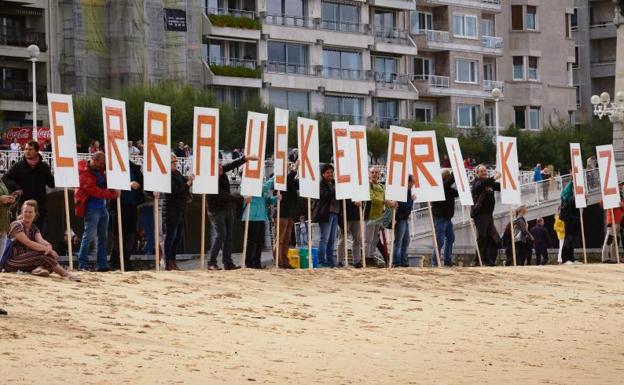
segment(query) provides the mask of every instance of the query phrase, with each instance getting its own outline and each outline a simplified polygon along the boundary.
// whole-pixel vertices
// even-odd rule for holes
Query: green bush
[[[227,27],[236,28],[257,30],[261,30],[261,24],[258,20],[245,17],[239,17],[231,15],[216,15],[212,14],[208,16],[211,23],[216,26],[221,27]]]
[[[261,73],[260,69],[256,68],[238,67],[223,65],[210,65],[210,69],[215,75],[226,76],[238,77],[253,78],[261,78]]]

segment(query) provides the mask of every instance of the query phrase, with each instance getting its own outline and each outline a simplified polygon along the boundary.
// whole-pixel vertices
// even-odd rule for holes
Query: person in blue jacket
[[[245,197],[244,202],[242,219],[243,223],[247,218],[247,205],[250,205],[249,214],[249,222],[245,262],[245,267],[250,268],[261,269],[261,254],[264,246],[265,234],[265,224],[268,220],[268,205],[275,204],[277,197],[270,194],[274,183],[274,177],[272,177],[264,183],[262,190],[262,195],[259,197]]]

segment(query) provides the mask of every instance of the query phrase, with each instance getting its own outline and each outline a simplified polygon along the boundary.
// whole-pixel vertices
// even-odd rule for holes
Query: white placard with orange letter
[[[468,179],[459,143],[458,138],[445,138],[445,143],[450,163],[452,168],[456,186],[462,206],[471,206],[474,204],[471,192],[471,188]]]
[[[306,118],[298,117],[297,122],[298,149],[299,159],[299,178],[300,196],[306,198],[319,199],[319,182],[320,178],[319,159],[318,121]]]
[[[581,154],[581,148],[579,143],[570,143],[571,169],[571,173],[573,177],[573,186],[575,198],[575,203],[577,208],[585,208],[587,205],[585,193],[586,189],[583,166],[583,162]]]
[[[409,148],[410,146],[411,130],[407,128],[395,126],[390,126],[389,132],[387,166],[385,198],[387,200],[405,202],[407,199],[408,159],[410,153]]]
[[[53,161],[55,185],[58,187],[79,187],[79,180],[77,164],[77,151],[74,115],[72,97],[71,95],[58,94],[48,93],[48,103],[53,151]]]
[[[194,107],[193,142],[192,172],[195,178],[192,188],[192,192],[196,194],[218,194],[219,165],[219,110],[215,108]]]
[[[601,186],[601,191],[604,209],[610,209],[619,207],[620,203],[620,197],[618,187],[617,173],[615,165],[615,159],[612,145],[596,146],[596,151],[598,163]]]
[[[283,109],[275,108],[274,119],[274,173],[275,177],[274,186],[274,190],[287,191],[288,159],[288,135],[289,111]]]
[[[256,112],[248,111],[246,128],[245,153],[251,156],[256,156],[258,160],[248,160],[243,168],[241,184],[241,195],[246,196],[253,196],[260,197],[262,194],[262,190],[264,174],[264,168],[266,141],[266,137],[268,128],[268,115]]]
[[[348,127],[350,141],[349,145],[351,172],[352,189],[350,198],[354,201],[358,202],[370,200],[369,176],[368,171],[369,167],[368,156],[366,131],[366,127],[362,125],[352,125]]]
[[[336,190],[336,200],[350,199],[352,190],[351,159],[349,148],[350,141],[349,136],[349,122],[332,122],[332,133],[333,155],[335,171],[334,175]]]
[[[501,201],[503,204],[516,205],[521,205],[521,194],[519,180],[519,169],[517,152],[516,137],[497,136],[497,169],[501,174],[500,182],[501,188]]]
[[[127,126],[125,102],[112,99],[102,98],[102,111],[104,134],[104,139],[106,158],[106,169],[107,185],[109,189],[130,190],[130,181],[129,156],[127,134]]]
[[[170,193],[171,187],[171,107],[162,105],[145,102],[144,107],[144,153],[143,157],[144,189],[148,191],[153,191],[166,193]]]
[[[441,172],[435,131],[415,131],[411,133],[410,146],[410,156],[411,168],[414,182],[415,202],[430,202],[445,200],[444,189],[442,182]]]

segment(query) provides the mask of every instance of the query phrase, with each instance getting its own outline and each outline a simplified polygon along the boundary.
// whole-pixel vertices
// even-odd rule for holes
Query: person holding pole
[[[376,165],[369,169],[369,187],[371,200],[364,202],[364,216],[366,221],[365,238],[365,254],[361,258],[374,258],[376,255],[380,232],[383,225],[381,219],[383,215],[385,207],[393,207],[393,202],[385,201],[385,189],[383,185],[379,183],[380,171]],[[356,269],[362,265],[355,265]]]
[[[342,220],[339,220],[338,226],[340,227],[341,231],[338,248],[338,261],[345,261],[345,241],[346,243],[349,232],[352,238],[352,250],[353,264],[361,264],[361,234],[359,218],[359,209],[361,206],[361,202],[354,202],[349,199],[345,201],[347,221],[347,229],[344,229],[344,225]],[[339,218],[343,218],[345,214],[342,205],[340,205],[340,211]]]
[[[319,223],[320,235],[318,250],[319,266],[334,268],[338,265],[335,253],[335,242],[338,223],[338,215],[340,211],[339,203],[336,199],[336,192],[334,178],[334,166],[326,162],[321,168],[321,177],[319,191],[319,199],[315,201],[312,217],[312,221]]]
[[[475,204],[472,209],[471,215],[477,229],[477,242],[482,259],[485,264],[489,266],[496,266],[499,237],[498,233],[494,225],[493,214],[495,206],[495,198],[494,191],[500,191],[500,185],[497,181],[501,175],[497,172],[494,177],[488,177],[488,172],[486,166],[482,164],[477,167],[476,173],[476,177],[473,183],[471,191]]]
[[[449,267],[454,265],[452,257],[452,250],[455,239],[454,228],[452,221],[455,211],[455,200],[459,195],[458,190],[452,186],[455,184],[455,179],[450,169],[446,168],[441,171],[445,197],[445,200],[439,201],[435,201],[431,203],[438,248],[441,256],[443,249],[444,261],[444,265]],[[435,249],[432,255],[432,266],[437,266]]]
[[[405,202],[397,202],[394,244],[392,267],[408,267],[407,251],[410,241],[409,218],[413,209],[414,197],[412,190],[414,183],[413,176],[409,174],[406,195],[407,193],[407,198]]]
[[[106,160],[104,152],[94,152],[90,161],[83,160],[78,163],[80,184],[74,195],[75,213],[76,217],[84,217],[84,229],[78,259],[80,270],[89,270],[88,254],[91,242],[95,242],[97,251],[97,262],[96,271],[101,272],[110,271],[107,256],[107,239],[109,216],[105,200],[117,198],[121,193],[117,190],[108,190],[105,173],[106,167]]]
[[[218,254],[222,249],[222,259],[225,270],[233,270],[241,268],[233,263],[231,255],[233,215],[233,205],[235,201],[235,197],[231,194],[229,179],[226,173],[241,166],[250,160],[257,160],[257,156],[249,156],[245,155],[228,163],[221,163],[219,166],[219,184],[218,194],[208,196],[208,213],[211,225],[212,233],[210,256],[208,264],[208,270],[219,270],[217,263]]]
[[[294,221],[298,218],[297,214],[298,196],[299,183],[297,178],[298,160],[288,174],[286,180],[287,190],[279,193],[281,206],[279,222],[280,229],[279,244],[279,255],[274,257],[278,259],[278,266],[281,268],[292,268],[289,263],[287,255],[291,242],[291,236],[294,225]]]
[[[624,200],[620,199],[620,207],[617,207],[611,210],[606,210],[606,228],[605,237],[602,248],[601,259],[603,263],[616,263],[616,251],[615,249],[620,242],[614,242],[613,234],[619,235],[623,213],[624,205]],[[624,183],[620,183],[620,190],[624,184]],[[603,202],[601,200],[601,206],[604,206]]]
[[[274,184],[274,176],[263,184],[261,196],[248,196],[244,197],[243,212],[241,219],[244,222],[247,218],[247,207],[249,204],[249,225],[245,261],[245,267],[257,269],[261,269],[261,255],[265,239],[265,224],[268,220],[268,205],[275,204],[278,198],[270,194]]]
[[[514,223],[513,227],[514,231],[513,242],[515,242],[515,246],[517,254],[517,265],[522,266],[526,263],[530,265],[528,258],[532,243],[534,239],[528,228],[528,224],[525,218],[528,210],[526,206],[522,205],[516,209]],[[507,259],[507,266],[511,266],[514,262]]]
[[[564,188],[561,193],[561,204],[559,218],[564,221],[564,229],[565,233],[562,251],[562,264],[579,264],[582,262],[575,261],[574,248],[576,240],[579,234],[580,226],[580,218],[579,211],[576,206],[573,189],[573,181],[570,181]]]

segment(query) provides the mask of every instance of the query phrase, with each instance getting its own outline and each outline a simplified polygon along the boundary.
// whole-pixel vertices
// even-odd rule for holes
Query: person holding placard
[[[334,167],[330,164],[326,163],[321,168],[321,177],[319,191],[319,199],[315,201],[312,217],[312,221],[319,223],[320,235],[318,250],[319,265],[325,267],[334,267],[338,266],[335,254],[335,241],[338,223],[338,215],[340,212],[339,204],[336,198],[336,193],[334,177]]]
[[[455,211],[455,200],[459,195],[458,190],[452,186],[455,184],[455,179],[450,169],[446,168],[441,171],[442,176],[445,200],[435,201],[431,203],[438,248],[440,249],[440,255],[444,255],[444,265],[449,267],[454,265],[452,257],[452,250],[455,239],[454,228],[452,221]],[[432,266],[437,266],[437,261],[435,249],[431,258]]]
[[[292,268],[289,263],[287,255],[291,242],[291,235],[295,221],[298,217],[297,212],[299,183],[297,177],[298,164],[296,162],[295,165],[288,174],[286,180],[286,191],[280,192],[281,202],[280,218],[278,218],[280,229],[279,249],[278,264],[279,268]]]
[[[97,257],[96,271],[101,272],[110,271],[107,255],[107,240],[109,216],[105,200],[117,198],[120,194],[118,190],[108,190],[105,173],[106,167],[106,160],[104,152],[97,152],[92,155],[91,161],[80,161],[78,165],[80,185],[74,195],[75,213],[77,217],[84,217],[84,227],[78,261],[80,270],[88,270],[88,256],[91,243],[96,241]]]
[[[564,222],[564,229],[565,233],[561,256],[562,256],[562,263],[567,264],[580,264],[580,262],[575,261],[574,250],[575,245],[580,229],[580,216],[578,208],[577,210],[573,189],[573,181],[570,181],[564,188],[561,193],[561,204],[559,216]]]
[[[165,239],[164,243],[165,265],[165,270],[181,270],[176,263],[176,252],[183,235],[187,204],[192,198],[190,190],[194,180],[194,174],[187,177],[183,176],[177,168],[177,156],[172,154],[171,159],[171,192],[164,195],[162,212],[163,220],[165,227]]]
[[[241,166],[250,160],[257,160],[257,156],[249,156],[245,155],[228,163],[221,163],[219,166],[219,173],[218,194],[210,195],[207,197],[208,205],[208,213],[211,225],[212,233],[212,238],[208,270],[218,270],[217,259],[219,253],[222,249],[222,259],[224,267],[227,271],[241,268],[233,263],[231,255],[233,224],[233,205],[236,200],[231,193],[229,179],[226,173]]]
[[[624,200],[621,199],[620,206],[610,210],[606,210],[606,230],[601,253],[601,259],[603,263],[616,263],[616,245],[619,245],[621,241],[615,242],[613,236],[614,233],[619,236],[624,209]],[[624,185],[622,182],[620,185],[620,190]],[[604,206],[603,202],[601,200],[601,206]],[[615,226],[615,232],[613,229]]]
[[[382,219],[385,207],[392,207],[394,202],[385,201],[385,189],[383,184],[379,183],[380,171],[376,165],[369,169],[369,181],[370,201],[365,202],[364,210],[366,223],[365,238],[366,243],[365,248],[365,255],[361,258],[375,258],[377,251],[377,244],[379,241],[380,232],[383,226]],[[362,267],[359,264],[354,267]]]
[[[407,197],[405,202],[397,202],[395,230],[393,257],[393,267],[409,267],[407,251],[409,246],[410,240],[409,218],[413,209],[414,200],[415,196],[412,191],[414,184],[413,175],[408,175],[408,184],[406,192]]]
[[[354,202],[349,199],[346,202],[347,228],[345,231],[343,221],[340,219],[338,225],[341,230],[338,247],[338,261],[344,261],[345,243],[350,232],[352,239],[352,249],[353,265],[361,264],[361,234],[359,218],[359,208],[362,204],[359,202]],[[342,206],[341,204],[339,218],[343,218],[344,214]]]
[[[497,181],[500,177],[498,171],[494,177],[488,177],[487,167],[484,164],[477,166],[476,177],[473,183],[471,191],[475,204],[472,209],[471,215],[477,229],[477,241],[480,253],[484,263],[489,266],[495,266],[497,257],[499,239],[500,238],[494,225],[493,214],[495,206],[495,191],[500,191],[500,185]]]
[[[257,269],[261,269],[261,255],[265,239],[265,224],[268,220],[268,205],[275,204],[278,198],[270,194],[274,184],[274,179],[273,177],[263,183],[262,190],[262,196],[244,197],[243,212],[241,219],[244,222],[247,218],[247,205],[250,205],[249,210],[249,223],[246,252],[245,261],[245,267]]]
[[[528,211],[526,206],[522,205],[516,209],[515,214],[514,227],[514,239],[517,256],[517,265],[522,266],[526,263],[530,266],[530,260],[527,259],[529,256],[531,245],[533,243],[534,239],[528,228],[528,224],[525,218]],[[506,266],[513,266],[513,260],[508,259]]]

